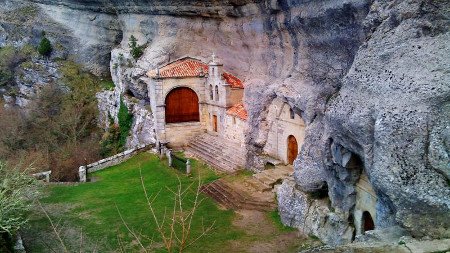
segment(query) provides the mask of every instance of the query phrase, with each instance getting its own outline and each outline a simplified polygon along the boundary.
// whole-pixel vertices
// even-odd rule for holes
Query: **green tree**
[[[53,49],[50,41],[45,37],[45,33],[43,31],[43,36],[38,47],[38,51],[42,56],[49,57]]]
[[[130,52],[134,59],[136,59],[140,58],[143,54],[144,47],[143,45],[139,45],[137,44],[137,40],[132,34],[129,40],[129,42]]]

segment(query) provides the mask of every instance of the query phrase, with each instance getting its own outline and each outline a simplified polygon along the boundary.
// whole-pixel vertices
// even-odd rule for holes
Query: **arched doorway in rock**
[[[371,215],[370,212],[366,211],[364,211],[362,215],[362,233],[365,233],[367,231],[373,230],[375,229],[375,225]]]
[[[290,164],[292,165],[298,154],[298,144],[296,139],[293,135],[289,135],[287,141],[287,158],[288,164]]]
[[[185,87],[180,87],[174,89],[167,94],[165,101],[165,113],[166,123],[194,122],[198,122],[200,120],[199,109],[199,100],[197,94],[192,89]]]

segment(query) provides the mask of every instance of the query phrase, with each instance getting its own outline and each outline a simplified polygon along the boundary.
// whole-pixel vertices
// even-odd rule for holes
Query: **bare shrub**
[[[196,212],[204,199],[200,196],[202,183],[200,177],[198,182],[193,182],[184,189],[180,180],[178,177],[178,184],[175,190],[167,188],[172,194],[173,200],[173,206],[165,207],[165,211],[163,217],[158,217],[154,203],[160,193],[149,195],[145,186],[141,169],[140,173],[141,183],[149,210],[157,231],[161,237],[163,245],[167,252],[182,252],[207,234],[213,229],[215,222],[208,226],[203,226],[200,234],[196,236],[192,236],[192,227],[194,219],[197,219]],[[124,225],[130,234],[135,240],[143,252],[152,252],[152,248],[153,240],[146,237],[136,231],[128,225],[121,213],[119,207],[115,206]],[[194,202],[190,203],[185,196],[195,190]],[[150,240],[150,246],[144,246],[144,240]]]

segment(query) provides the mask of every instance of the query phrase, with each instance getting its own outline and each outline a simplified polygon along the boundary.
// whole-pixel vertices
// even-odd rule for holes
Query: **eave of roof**
[[[226,83],[230,85],[233,88],[238,88],[242,89],[244,88],[244,84],[243,83],[240,79],[233,75],[229,73],[225,72],[222,75],[222,76]]]
[[[248,114],[243,104],[244,103],[238,103],[240,104],[236,104],[229,108],[226,113],[229,115],[240,118],[241,119],[244,121],[246,121],[248,118]]]

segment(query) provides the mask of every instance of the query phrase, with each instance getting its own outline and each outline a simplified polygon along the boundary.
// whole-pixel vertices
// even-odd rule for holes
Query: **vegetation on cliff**
[[[15,83],[15,79],[17,68],[19,65],[31,59],[31,57],[36,56],[36,51],[31,45],[27,44],[22,47],[17,48],[11,45],[9,45],[0,48],[0,88],[2,87],[13,86]]]
[[[134,59],[138,59],[139,58],[143,55],[144,51],[144,45],[139,45],[137,44],[137,40],[132,34],[129,40],[129,42],[130,52]]]
[[[45,36],[45,32],[42,32],[42,38],[40,43],[38,47],[38,50],[39,54],[45,57],[49,57],[53,49],[50,40]]]
[[[57,64],[61,77],[54,82],[42,86],[38,91],[36,96],[24,110],[12,107],[6,108],[0,104],[0,129],[0,158],[12,164],[25,165],[33,163],[35,168],[40,171],[52,170],[52,177],[57,180],[76,180],[76,167],[96,160],[100,158],[99,152],[100,148],[100,136],[96,121],[98,113],[97,102],[95,95],[101,88],[101,80],[97,77],[82,70],[81,66],[69,61],[58,61]],[[23,49],[19,50],[8,47],[0,51],[1,55],[6,55],[9,63],[2,62],[4,69],[8,70],[10,65],[18,66],[18,62],[26,62],[27,56]],[[15,56],[11,56],[14,52],[21,52],[24,56],[19,59]]]
[[[111,116],[109,118],[109,127],[107,131],[103,135],[101,143],[101,149],[100,153],[103,157],[107,157],[118,153],[124,151],[126,145],[127,137],[129,136],[133,121],[133,114],[129,110],[122,97],[120,103],[118,114],[118,124],[116,124]]]

